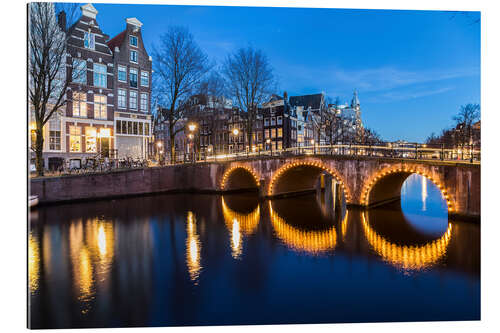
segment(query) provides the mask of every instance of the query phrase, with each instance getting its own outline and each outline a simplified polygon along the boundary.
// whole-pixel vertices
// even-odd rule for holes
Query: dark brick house
[[[142,23],[135,18],[127,18],[125,29],[106,43],[113,55],[113,68],[114,72],[113,81],[114,89],[113,100],[115,107],[114,121],[116,146],[118,157],[148,158],[152,140],[151,91],[152,60],[145,49],[141,31]]]
[[[79,165],[83,159],[92,158],[98,155],[112,157],[114,150],[114,70],[112,53],[106,43],[108,36],[102,32],[96,19],[98,12],[90,3],[81,7],[82,15],[68,30],[67,55],[67,74],[71,80],[67,93],[67,100],[66,113],[63,118],[63,134],[61,142],[62,149],[66,152],[73,165]],[[61,27],[65,25],[65,19],[64,14],[60,14],[59,19]]]
[[[295,147],[297,143],[297,122],[296,115],[289,105],[287,94],[285,91],[284,96],[272,95],[269,101],[265,103],[259,111],[263,120],[262,133],[264,145],[263,148],[266,150],[279,150],[287,148]]]

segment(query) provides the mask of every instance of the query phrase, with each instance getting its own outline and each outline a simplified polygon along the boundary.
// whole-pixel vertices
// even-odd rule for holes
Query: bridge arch
[[[443,183],[438,180],[425,171],[411,166],[409,167],[403,167],[397,166],[379,170],[366,180],[361,191],[361,204],[365,206],[371,206],[383,203],[392,200],[397,197],[400,197],[401,188],[405,180],[412,174],[417,174],[426,178],[436,185],[440,190],[447,203],[448,212],[453,212],[455,208],[455,205],[449,193]]]
[[[242,189],[256,188],[260,188],[260,180],[257,172],[247,165],[238,164],[230,167],[225,171],[222,177],[219,187],[222,191]]]
[[[290,192],[313,188],[318,178],[322,172],[326,172],[338,182],[343,191],[347,202],[351,202],[351,194],[346,183],[338,172],[321,162],[313,160],[303,160],[301,161],[293,161],[285,164],[273,173],[267,190],[270,197],[285,192]],[[304,169],[300,170],[300,168],[306,168]]]

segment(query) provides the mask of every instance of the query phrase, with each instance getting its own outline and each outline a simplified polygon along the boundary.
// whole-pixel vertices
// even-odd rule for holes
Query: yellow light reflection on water
[[[227,228],[230,232],[230,242],[233,258],[237,259],[241,256],[242,252],[243,235],[251,235],[256,231],[260,218],[260,205],[258,204],[256,208],[249,214],[244,214],[236,212],[228,207],[223,197],[221,199],[223,216]]]
[[[200,263],[201,243],[198,235],[196,231],[196,219],[194,215],[191,211],[188,211],[187,216],[187,224],[186,255],[186,262],[191,280],[196,284],[202,267]]]
[[[403,246],[392,243],[376,233],[370,226],[363,211],[362,216],[362,224],[365,236],[372,248],[387,262],[396,267],[408,270],[421,270],[426,268],[437,262],[446,252],[451,237],[452,225],[450,222],[446,231],[441,238],[438,239],[421,246]]]
[[[39,283],[40,265],[40,256],[39,243],[37,238],[30,232],[28,243],[28,268],[29,288],[32,295],[37,291]]]
[[[335,248],[337,239],[336,230],[334,226],[327,230],[323,231],[302,231],[287,224],[285,220],[278,215],[272,208],[272,204],[269,200],[269,206],[271,221],[272,224],[277,236],[287,245],[295,250],[304,251],[313,254],[319,254],[331,250]]]

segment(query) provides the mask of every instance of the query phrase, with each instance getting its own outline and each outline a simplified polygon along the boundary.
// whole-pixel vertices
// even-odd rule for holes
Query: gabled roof
[[[305,110],[309,108],[314,109],[320,109],[322,101],[323,93],[318,93],[320,94],[303,95],[299,96],[291,96],[289,99],[289,104],[293,107],[299,106],[303,106]]]
[[[108,47],[114,52],[114,49],[117,45],[119,47],[122,45],[123,41],[126,36],[126,30],[124,30],[113,38],[107,42]]]

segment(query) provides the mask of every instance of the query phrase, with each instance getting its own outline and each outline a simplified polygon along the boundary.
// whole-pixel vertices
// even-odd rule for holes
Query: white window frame
[[[83,59],[73,58],[72,64],[73,68],[72,75],[72,82],[77,83],[83,84],[87,84],[87,64],[86,60]],[[82,71],[81,73],[77,73],[83,76],[81,81],[77,80],[76,81],[77,77],[75,77],[75,71],[79,71],[78,72]],[[75,66],[75,62],[78,62],[79,64]],[[84,64],[84,69],[82,65],[81,67],[80,64]]]
[[[129,45],[133,47],[138,47],[138,37],[133,35],[129,35]],[[132,44],[132,38],[135,38],[136,42],[136,45]]]
[[[135,91],[131,90],[130,92],[129,90],[129,108],[133,110],[137,110],[137,101],[138,95],[137,91]],[[133,95],[135,95],[135,98],[133,98]],[[131,102],[134,100],[134,103]],[[135,107],[132,106],[136,105],[135,106]]]
[[[107,96],[105,95],[98,94],[94,94],[94,119],[108,120],[107,119]],[[97,102],[97,99],[100,99],[103,98],[103,101],[101,101]],[[99,111],[97,112],[98,107],[99,107]],[[103,115],[103,110],[104,112],[104,118]]]
[[[75,117],[83,118],[87,118],[88,111],[87,98],[87,94],[83,92],[81,92],[73,91],[72,96],[72,104],[73,102],[72,109],[72,116]],[[82,115],[82,105],[86,106],[85,107],[85,115]],[[75,110],[78,110],[78,115],[75,115]],[[78,95],[79,99],[75,99],[75,95]],[[84,96],[84,99],[81,99],[82,96]]]
[[[130,62],[135,63],[137,64],[138,62],[138,51],[136,50],[130,50],[129,59]],[[135,55],[136,60],[134,61],[132,58],[132,54],[135,53],[136,57]]]
[[[138,89],[139,85],[139,70],[137,68],[131,67],[129,70],[129,86],[132,88]],[[132,72],[135,72],[136,80],[136,85],[135,87],[130,83],[132,83],[131,79],[132,75],[131,76]]]
[[[127,107],[127,93],[126,89],[118,89],[117,96],[117,98],[118,108],[122,109],[126,109]],[[124,104],[120,104],[120,98],[123,97],[123,100]],[[120,91],[121,92],[125,93],[122,95],[120,95]]]
[[[94,71],[93,78],[93,85],[96,87],[107,88],[107,66],[103,64],[98,63],[94,63],[93,68],[93,73]],[[96,83],[96,79],[97,78],[99,77],[101,79],[103,78],[104,80],[103,85],[101,85],[97,84],[97,83],[101,83],[99,79]],[[99,68],[104,69],[104,72],[99,72],[95,69]]]
[[[117,72],[118,77],[118,81],[123,82],[127,82],[127,68],[126,66],[118,65],[118,74]],[[121,80],[120,77],[120,69],[123,69],[125,74],[125,80]]]
[[[88,49],[95,50],[95,34],[88,31],[85,31],[84,34],[84,39],[83,37],[84,44],[84,48]],[[87,39],[87,35],[89,37],[88,46],[88,48],[85,44]]]
[[[140,85],[145,87],[149,87],[149,72],[147,71],[141,71],[140,81]],[[147,84],[143,84],[143,74],[146,74],[145,77],[147,80]]]
[[[148,94],[146,93],[141,93],[140,96],[140,110],[147,113],[148,111]],[[143,96],[147,96],[145,98],[145,108],[143,108]]]

